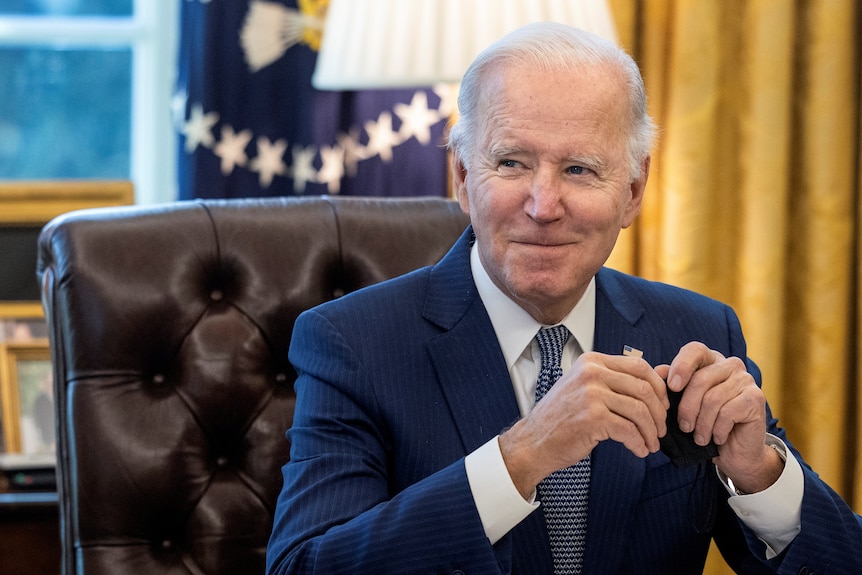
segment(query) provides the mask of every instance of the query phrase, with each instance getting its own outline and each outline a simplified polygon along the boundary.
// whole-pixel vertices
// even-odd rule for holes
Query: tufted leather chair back
[[[69,213],[47,224],[40,237],[39,275],[51,342],[57,400],[58,472],[64,574],[263,574],[265,551],[289,446],[284,434],[292,422],[294,374],[287,357],[294,320],[301,311],[343,294],[438,261],[468,223],[455,202],[441,198],[406,199],[316,197],[182,202],[158,206],[98,209]]]

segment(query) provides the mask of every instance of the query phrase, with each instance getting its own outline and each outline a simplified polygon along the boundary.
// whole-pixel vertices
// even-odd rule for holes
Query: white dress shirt
[[[472,273],[481,298],[487,310],[507,364],[521,415],[525,417],[532,409],[535,402],[535,387],[542,359],[534,337],[542,325],[505,294],[493,283],[480,261],[475,244],[471,254]],[[781,440],[770,435],[766,442],[776,445],[786,462],[784,470],[778,481],[765,491],[748,495],[737,495],[725,477],[719,476],[731,495],[730,505],[741,520],[753,530],[766,545],[766,555],[769,559],[781,552],[793,539],[800,530],[800,518],[804,479],[800,466]],[[467,456],[465,461],[468,480],[487,536],[493,545],[538,507],[534,492],[530,500],[525,500],[514,486],[500,452],[498,436]],[[581,300],[561,322],[572,334],[563,350],[562,367],[565,373],[582,351],[592,351],[595,327],[596,288],[594,277]]]

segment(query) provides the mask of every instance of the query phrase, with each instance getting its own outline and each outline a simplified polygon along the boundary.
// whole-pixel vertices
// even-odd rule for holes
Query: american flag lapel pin
[[[641,358],[644,355],[642,351],[629,345],[624,345],[622,354],[625,356],[628,356]]]

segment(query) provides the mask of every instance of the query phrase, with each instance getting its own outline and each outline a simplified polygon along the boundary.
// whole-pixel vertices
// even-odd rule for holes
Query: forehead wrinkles
[[[525,123],[527,128],[542,122],[558,125],[571,121],[588,124],[592,122],[601,123],[621,116],[624,111],[624,92],[619,71],[598,66],[528,67],[521,65],[506,67],[501,63],[497,63],[488,72],[479,92],[480,127],[488,129],[496,121],[514,125],[520,122]]]
[[[570,140],[571,149],[557,151],[565,158],[585,160],[591,158],[595,161],[594,145],[603,148],[614,142],[624,145],[626,134],[624,88],[621,73],[616,68],[603,66],[582,66],[578,68],[542,69],[519,67],[503,67],[499,63],[489,74],[482,88],[477,144],[487,152],[493,145],[495,154],[512,148],[523,151],[530,141],[530,134],[538,134],[534,144],[538,149],[560,135]]]
[[[605,139],[602,134],[606,129],[606,115],[595,110],[576,107],[550,110],[539,96],[533,95],[538,101],[538,106],[502,96],[493,98],[484,115],[480,130],[479,146],[487,153],[498,156],[519,153],[538,153],[553,150],[560,160],[580,158],[593,155],[595,146]]]
[[[524,151],[526,144],[524,137],[531,132],[543,132],[542,124],[560,124],[542,114],[542,109],[538,98],[531,94],[526,98],[521,94],[517,95],[506,89],[506,84],[502,78],[495,78],[494,82],[487,85],[483,97],[484,101],[478,127],[479,137],[478,142],[481,147],[496,154]]]

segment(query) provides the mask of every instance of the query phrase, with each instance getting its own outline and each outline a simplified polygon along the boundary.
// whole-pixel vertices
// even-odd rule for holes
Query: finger
[[[745,366],[739,358],[731,357],[702,368],[694,373],[685,388],[678,407],[678,419],[681,429],[686,432],[695,431],[695,440],[698,444],[705,445],[711,436],[714,423],[722,406],[728,401],[743,391],[748,385],[753,384],[753,379],[745,370]]]
[[[693,375],[699,370],[725,358],[721,354],[709,348],[701,342],[690,342],[682,347],[670,365],[667,382],[671,390],[680,391],[687,386]]]
[[[728,360],[723,358],[720,362],[705,366],[696,371],[689,379],[684,388],[677,410],[677,417],[680,429],[686,432],[694,431],[695,427],[707,425],[703,422],[714,421],[721,406],[722,393],[714,393],[709,404],[704,404],[705,397],[717,386],[722,385],[733,377],[735,370],[739,372],[745,372],[745,367],[735,357]],[[712,411],[707,410],[712,406]],[[727,392],[732,393],[732,389]]]
[[[638,457],[643,458],[658,451],[658,438],[653,438],[654,442],[652,445],[646,439],[636,424],[627,418],[612,413],[607,424],[608,434],[608,438],[623,444],[631,452]]]
[[[699,416],[694,438],[711,436],[718,446],[725,444],[737,426],[752,423],[762,423],[765,429],[765,397],[748,373],[735,375],[733,379],[724,385],[715,388],[704,398],[704,407],[701,411],[703,422]],[[759,438],[755,443],[760,442]]]
[[[628,375],[649,385],[651,389],[651,393],[658,399],[664,411],[668,409],[670,405],[667,395],[667,387],[665,383],[665,379],[658,374],[645,360],[635,357],[619,356],[606,356],[608,368],[614,371]],[[634,388],[635,393],[644,392],[639,387]],[[624,389],[615,389],[619,392],[624,392]],[[644,393],[641,398],[646,399],[647,395]],[[620,380],[625,386],[625,380]]]
[[[644,402],[629,396],[617,394],[610,394],[606,401],[606,407],[613,416],[610,420],[619,424],[618,418],[630,422],[633,426],[624,426],[621,432],[625,434],[619,437],[612,436],[613,439],[623,442],[628,441],[633,445],[642,443],[650,453],[654,453],[660,449],[659,437],[666,433],[666,411],[660,412],[659,420]],[[635,432],[641,437],[639,442],[627,436]]]
[[[640,373],[643,377],[634,376],[627,373],[610,371],[607,375],[604,382],[606,386],[612,393],[607,402],[608,408],[614,408],[618,414],[633,419],[642,416],[650,420],[654,429],[646,431],[656,437],[665,435],[667,431],[666,420],[669,404],[666,387],[663,380],[647,365],[647,369]]]

